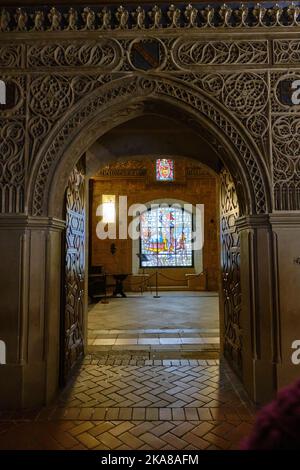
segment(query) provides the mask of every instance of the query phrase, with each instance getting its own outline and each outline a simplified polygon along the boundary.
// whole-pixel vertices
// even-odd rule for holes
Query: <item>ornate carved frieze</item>
[[[221,41],[211,40],[201,40],[197,37],[178,37],[178,34],[167,37],[146,37],[131,39],[103,38],[95,40],[70,40],[29,42],[23,45],[9,44],[0,46],[0,66],[19,69],[20,67],[30,70],[34,68],[56,68],[60,70],[64,68],[77,67],[87,68],[96,67],[99,72],[141,70],[196,71],[208,65],[217,66],[263,65],[269,63],[268,40],[225,40]]]
[[[44,31],[48,32],[81,30],[85,31],[117,29],[154,29],[163,27],[168,29],[181,28],[247,28],[256,27],[263,28],[299,26],[300,22],[299,14],[300,10],[297,2],[281,6],[277,4],[273,6],[267,6],[259,4],[253,5],[237,4],[214,6],[202,4],[197,6],[193,5],[152,5],[138,6],[99,6],[47,7],[43,6],[35,8],[31,7],[16,8],[4,7],[0,12],[0,31],[5,32],[13,31],[20,32]]]
[[[45,42],[44,44],[37,43],[28,46],[27,53],[27,67],[99,67],[107,71],[113,70],[122,67],[123,52],[122,47],[116,40],[110,39],[103,39],[96,41],[85,41],[75,42],[73,41],[54,43]]]
[[[147,169],[143,161],[135,160],[131,160],[123,162],[116,162],[118,163],[108,165],[99,170],[95,176],[97,177],[110,178],[138,177],[145,177],[147,173]]]
[[[268,51],[268,40],[258,40],[254,41],[250,40],[220,41],[210,41],[200,40],[196,38],[181,38],[177,40],[172,49],[172,53],[173,59],[178,68],[189,70],[193,70],[200,65],[213,65],[266,64],[269,62]]]

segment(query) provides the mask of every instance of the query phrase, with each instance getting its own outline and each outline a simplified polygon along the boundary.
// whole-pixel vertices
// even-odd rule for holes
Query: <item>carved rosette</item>
[[[24,47],[21,45],[17,45],[7,44],[3,46],[0,45],[0,68],[19,68],[21,67],[23,63],[24,53]]]

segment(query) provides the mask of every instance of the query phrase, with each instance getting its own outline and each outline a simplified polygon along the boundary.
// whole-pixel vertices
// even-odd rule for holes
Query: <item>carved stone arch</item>
[[[59,211],[54,210],[57,200],[54,194],[59,194],[59,186],[64,185],[75,163],[86,150],[100,137],[110,129],[144,113],[144,103],[150,100],[165,102],[180,109],[201,125],[210,129],[225,150],[227,160],[224,162],[244,189],[248,213],[259,214],[269,212],[271,205],[270,196],[271,192],[266,169],[262,156],[254,141],[245,128],[226,108],[204,92],[178,80],[162,77],[135,74],[125,78],[115,80],[101,87],[82,99],[68,110],[47,137],[37,156],[28,187],[28,211],[35,216],[58,215]]]

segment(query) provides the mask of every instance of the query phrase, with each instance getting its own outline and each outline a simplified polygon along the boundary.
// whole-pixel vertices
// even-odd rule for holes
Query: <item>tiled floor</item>
[[[131,351],[140,349],[154,352],[164,350],[164,346],[177,346],[170,349],[182,350],[182,351],[194,349],[198,350],[200,345],[207,346],[206,349],[214,350],[219,348],[219,342],[218,329],[206,329],[204,333],[202,329],[182,330],[173,330],[166,332],[164,329],[156,330],[151,329],[149,334],[149,330],[107,330],[103,331],[99,330],[90,330],[88,344],[91,347],[98,347],[90,350],[118,350],[120,346],[130,346]],[[143,346],[142,349],[138,346]]]
[[[187,329],[200,328],[219,329],[218,307],[219,303],[218,294],[213,292],[197,292],[187,291],[185,292],[160,292],[160,299],[154,299],[151,294],[145,293],[142,295],[128,293],[128,298],[110,298],[108,304],[97,303],[91,309],[89,315],[89,328],[93,330],[122,330],[127,329],[131,330],[152,329]]]
[[[248,402],[238,382],[224,363],[220,366],[217,360],[146,360],[141,356],[100,354],[87,356],[80,370],[68,387],[53,406],[41,410],[18,413],[0,413],[0,449],[111,449],[115,450],[138,449],[237,449],[241,439],[251,431],[254,410]]]
[[[134,449],[172,450],[237,449],[241,439],[249,433],[252,427],[254,411],[237,380],[225,363],[219,364],[218,356],[219,342],[218,298],[215,294],[183,293],[162,293],[161,299],[154,299],[149,295],[130,297],[126,299],[111,299],[109,304],[96,304],[89,312],[89,353],[78,372],[53,406],[40,410],[15,413],[0,413],[0,449],[99,449],[123,450]]]

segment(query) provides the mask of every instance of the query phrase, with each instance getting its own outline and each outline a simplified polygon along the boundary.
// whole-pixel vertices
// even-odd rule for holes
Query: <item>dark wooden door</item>
[[[83,165],[78,164],[72,172],[69,179],[65,197],[66,205],[66,227],[64,244],[63,295],[63,307],[61,327],[61,386],[66,383],[72,371],[82,358],[84,354],[84,301],[85,273],[85,177]]]
[[[221,302],[223,303],[221,310],[223,316],[224,332],[224,354],[238,374],[242,375],[242,339],[241,316],[241,294],[240,271],[240,238],[236,228],[235,222],[239,216],[239,205],[236,190],[230,174],[225,168],[221,173],[220,189],[221,195],[221,206],[220,210],[221,228],[221,260],[222,282]]]

